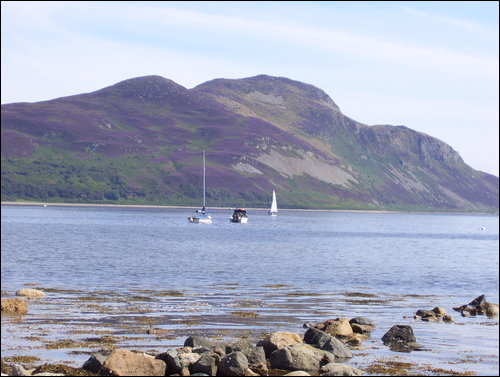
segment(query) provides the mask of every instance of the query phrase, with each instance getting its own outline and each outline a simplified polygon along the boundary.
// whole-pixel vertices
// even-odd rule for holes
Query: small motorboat
[[[242,208],[237,208],[239,209],[235,209],[232,216],[230,217],[230,221],[234,223],[246,223],[248,222],[248,218],[246,210]]]

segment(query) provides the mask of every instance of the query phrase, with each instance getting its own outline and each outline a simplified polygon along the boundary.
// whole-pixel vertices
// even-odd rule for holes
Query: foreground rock
[[[303,343],[302,339],[299,334],[288,332],[283,332],[275,332],[265,337],[264,339],[257,343],[257,346],[262,346],[264,349],[266,357],[270,356],[272,352],[285,347],[297,344]]]
[[[104,355],[99,353],[95,353],[91,355],[91,357],[83,364],[82,369],[94,374],[98,374],[103,366],[103,365],[106,360],[107,356]]]
[[[235,351],[237,352],[232,352],[222,357],[219,363],[217,370],[217,376],[245,376],[248,369],[248,360],[246,356],[240,351]]]
[[[335,357],[332,353],[318,349],[308,344],[296,344],[275,351],[271,354],[269,359],[272,367],[275,369],[295,370],[314,371],[319,371],[322,366],[335,361]]]
[[[339,318],[335,319],[331,319],[317,325],[315,327],[337,338],[346,339],[352,336],[354,333],[349,320],[346,318]]]
[[[28,309],[28,306],[25,300],[20,298],[2,298],[1,301],[1,310],[2,314],[26,314]]]
[[[249,341],[245,339],[241,339],[226,345],[226,354],[239,351],[243,353],[247,357],[248,363],[248,367],[251,371],[260,375],[267,375],[268,371],[265,352],[263,346],[255,346]]]
[[[339,340],[327,333],[316,328],[309,328],[304,335],[304,342],[317,348],[331,353],[335,356],[336,359],[344,359],[352,357],[352,352]]]
[[[384,345],[389,346],[391,350],[399,352],[409,352],[413,350],[422,348],[416,343],[416,339],[412,327],[408,325],[394,325],[382,338]]]
[[[151,356],[137,353],[124,349],[115,349],[110,355],[103,364],[103,369],[100,373],[105,372],[105,374],[113,376],[165,376],[166,364],[161,360],[156,359]]]
[[[352,349],[358,349],[356,350],[364,349],[362,346],[362,341],[368,338],[376,326],[374,324],[371,320],[365,317],[355,317],[350,320],[343,318],[330,319],[324,322],[313,325],[309,323],[304,323],[303,328],[313,328],[328,334],[334,338],[347,345]],[[339,356],[336,352],[332,352],[338,357],[344,358],[349,356]],[[331,351],[323,346],[318,346],[319,348]]]
[[[45,364],[37,369],[25,370],[15,364],[8,365],[2,361],[2,372],[6,371],[10,375],[35,375],[34,371],[41,373],[56,373],[51,375],[82,376],[94,375],[103,376],[186,376],[194,375],[215,376],[257,376],[280,375],[300,376],[333,375],[355,376],[364,374],[358,369],[338,362],[352,356],[351,352],[344,344],[334,337],[320,330],[310,327],[303,337],[312,344],[303,343],[301,335],[294,333],[276,332],[268,335],[256,344],[266,345],[268,349],[274,349],[266,360],[264,345],[255,346],[246,339],[240,339],[227,344],[215,343],[205,337],[189,337],[185,343],[193,345],[167,350],[155,356],[124,349],[116,349],[109,353],[93,353],[80,369],[58,365]],[[269,364],[274,370],[268,369]]]

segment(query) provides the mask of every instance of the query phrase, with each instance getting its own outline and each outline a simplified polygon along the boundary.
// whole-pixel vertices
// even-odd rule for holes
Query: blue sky
[[[146,75],[161,75],[189,88],[216,78],[240,78],[263,74],[286,77],[314,85],[324,90],[337,104],[344,114],[367,125],[382,124],[403,125],[428,134],[447,143],[460,153],[465,162],[476,169],[499,176],[499,3],[495,1],[407,2],[282,2],[43,2],[1,1],[1,103],[40,101],[97,90],[129,78]]]

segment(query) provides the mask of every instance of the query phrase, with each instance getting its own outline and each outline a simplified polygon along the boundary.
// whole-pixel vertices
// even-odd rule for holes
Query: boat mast
[[[203,151],[203,207],[205,208],[206,203],[205,202],[205,151]]]

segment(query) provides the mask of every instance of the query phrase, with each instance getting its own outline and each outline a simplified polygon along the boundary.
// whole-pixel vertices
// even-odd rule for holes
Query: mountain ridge
[[[207,181],[213,180],[208,194],[213,205],[265,205],[273,188],[278,190],[281,205],[291,207],[470,211],[498,212],[498,178],[470,168],[450,145],[431,136],[403,126],[379,125],[368,126],[346,116],[327,93],[311,85],[283,77],[261,75],[240,79],[214,79],[188,89],[162,76],[151,75],[128,79],[93,92],[33,103],[2,104],[2,199],[60,199],[76,201],[134,201],[140,203],[186,204],[193,205],[199,200],[199,150],[207,150]],[[28,164],[41,168],[35,171]]]

